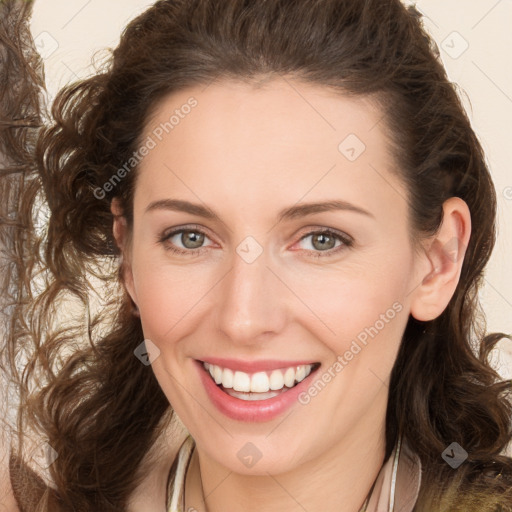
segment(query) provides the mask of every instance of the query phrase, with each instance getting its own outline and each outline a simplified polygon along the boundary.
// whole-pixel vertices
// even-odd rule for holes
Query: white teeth
[[[265,392],[269,391],[269,378],[265,372],[259,372],[252,375],[251,380],[250,392]]]
[[[226,393],[233,397],[243,400],[248,401],[259,401],[268,399],[277,396],[283,392],[283,390],[279,391],[272,391],[264,393],[254,393],[252,392],[248,393],[238,392],[231,389],[227,389]]]
[[[232,388],[233,386],[234,375],[231,369],[225,369],[223,370],[222,379],[222,386],[225,388]]]
[[[245,372],[235,371],[233,381],[233,390],[238,391],[249,392],[251,385],[251,379],[249,375]]]
[[[222,384],[223,388],[232,389],[236,392],[268,393],[270,391],[277,391],[281,390],[285,387],[290,388],[303,380],[311,373],[313,365],[302,365],[285,369],[279,370],[257,372],[251,375],[245,372],[237,371],[207,363],[203,363],[204,368],[209,372],[216,384]],[[249,399],[258,399],[256,398],[246,398]]]
[[[223,376],[223,372],[221,368],[217,366],[214,366],[214,371],[213,376],[216,383],[216,384],[220,384],[222,381]]]
[[[288,368],[285,373],[284,376],[284,382],[287,387],[292,387],[294,383],[295,379],[295,370],[292,368]]]
[[[283,373],[279,370],[275,370],[271,372],[270,381],[270,386],[269,386],[271,390],[279,390],[283,388],[284,386],[284,378]]]

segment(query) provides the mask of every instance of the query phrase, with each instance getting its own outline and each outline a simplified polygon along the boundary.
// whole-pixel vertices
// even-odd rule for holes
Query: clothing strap
[[[191,458],[190,456],[194,447],[194,440],[189,434],[180,448],[178,458],[178,462],[174,479],[169,479],[173,483],[172,488],[172,492],[168,494],[171,496],[170,502],[168,506],[168,512],[183,512],[184,508],[184,486],[186,471]],[[177,507],[180,502],[181,506],[181,509]]]

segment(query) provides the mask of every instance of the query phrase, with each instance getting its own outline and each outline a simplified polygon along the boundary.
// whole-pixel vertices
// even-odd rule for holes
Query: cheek
[[[152,260],[141,251],[139,255],[134,255],[132,268],[134,287],[145,336],[160,342],[171,336],[175,338],[179,335],[183,335],[183,329],[190,323],[184,320],[189,319],[201,309],[199,305],[205,305],[211,297],[212,283],[208,273],[203,269],[176,266],[165,263],[156,263],[154,259]]]
[[[333,352],[338,355],[350,351],[357,354],[375,358],[383,357],[387,360],[395,355],[404,329],[408,319],[408,306],[406,298],[408,292],[406,279],[408,263],[395,261],[378,266],[366,265],[357,269],[345,267],[341,272],[317,272],[297,281],[294,290],[305,306],[299,305],[304,314],[302,322]]]

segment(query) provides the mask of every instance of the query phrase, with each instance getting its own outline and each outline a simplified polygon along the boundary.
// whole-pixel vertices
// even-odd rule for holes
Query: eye
[[[203,245],[209,238],[203,230],[194,226],[177,228],[164,233],[159,237],[159,242],[163,244],[165,249],[177,254],[188,256],[196,256],[207,250],[208,246]],[[298,243],[311,239],[304,249],[313,257],[323,257],[332,256],[345,249],[353,246],[353,240],[349,236],[328,228],[312,231],[303,236]]]
[[[203,252],[209,246],[203,246],[205,240],[209,240],[205,232],[200,229],[193,226],[176,229],[169,232],[166,232],[159,237],[159,242],[163,244],[165,249],[175,253],[189,256],[196,255]]]
[[[353,245],[353,240],[348,236],[331,229],[326,229],[311,231],[300,239],[299,243],[303,242],[309,239],[309,242],[304,245],[306,245],[305,249],[312,257],[325,257],[332,256]]]

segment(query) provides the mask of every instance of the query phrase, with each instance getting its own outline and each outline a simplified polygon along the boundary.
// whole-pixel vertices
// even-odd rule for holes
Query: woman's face
[[[149,121],[141,139],[144,144],[134,198],[134,221],[126,285],[139,309],[145,338],[154,346],[152,368],[169,401],[202,450],[211,459],[238,473],[283,472],[317,457],[336,446],[365,438],[369,451],[383,440],[390,374],[410,312],[410,294],[421,281],[408,234],[406,190],[394,176],[381,112],[367,100],[353,99],[295,81],[275,80],[258,89],[232,81],[191,88],[166,97]],[[240,391],[252,385],[257,394],[227,391],[234,381]],[[204,361],[212,364],[213,378],[204,368]],[[307,377],[293,388],[288,387],[312,370]],[[225,390],[213,381],[225,383]]]

